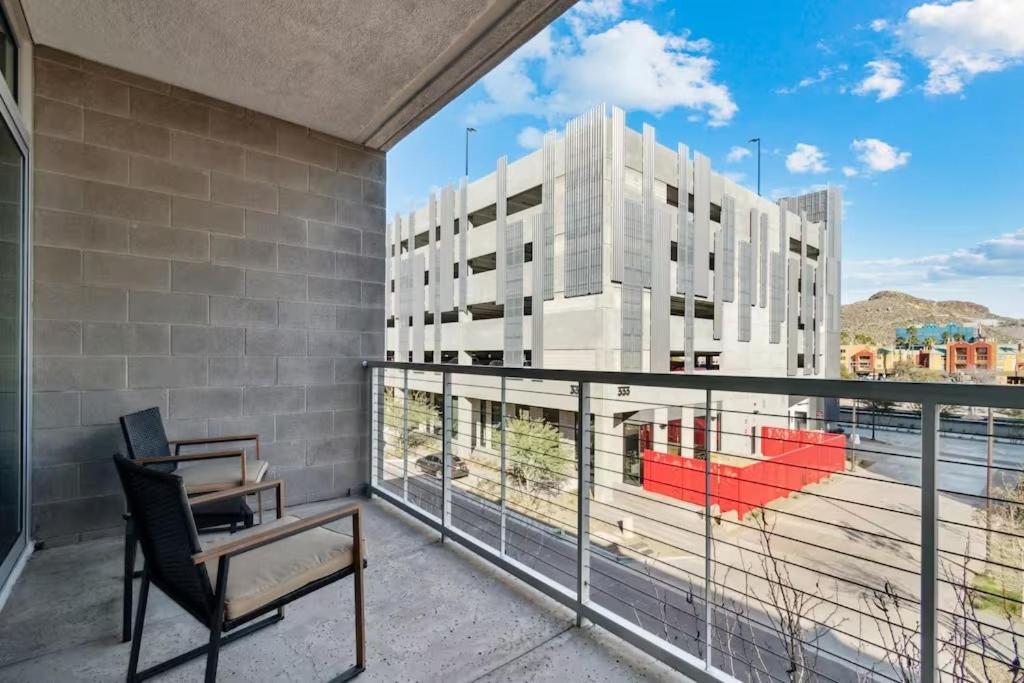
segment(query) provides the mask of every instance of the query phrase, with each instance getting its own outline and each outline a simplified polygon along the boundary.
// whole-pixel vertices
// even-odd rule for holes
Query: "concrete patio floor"
[[[506,575],[454,544],[439,544],[437,534],[380,500],[364,501],[369,566],[366,584],[368,666],[360,681],[598,681],[685,680],[680,674],[596,627],[575,628],[573,612]],[[111,538],[34,553],[0,617],[0,681],[107,681],[124,679],[130,645],[119,643],[122,540]],[[353,657],[352,580],[346,579],[288,606],[285,621],[225,647],[220,656],[219,681],[326,680],[350,666]],[[141,658],[143,668],[205,642],[207,631],[154,588],[151,594]],[[203,662],[197,659],[156,680],[189,681],[202,678]],[[297,506],[288,512],[305,517],[344,501]]]

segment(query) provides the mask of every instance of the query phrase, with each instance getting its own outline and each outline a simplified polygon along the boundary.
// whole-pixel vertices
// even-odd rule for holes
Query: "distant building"
[[[965,342],[953,342],[947,345],[946,364],[946,372],[950,374],[960,373],[995,372],[997,355],[995,345],[989,342],[983,341]]]
[[[894,365],[900,358],[897,351],[886,347],[879,347],[869,344],[852,344],[840,346],[840,364],[859,377],[883,377],[892,372]]]
[[[623,111],[600,106],[568,123],[564,134],[548,133],[541,148],[515,161],[498,158],[493,173],[445,187],[407,215],[397,215],[388,227],[386,352],[389,359],[418,362],[663,373],[838,377],[842,193],[836,187],[773,202],[713,171],[708,157],[681,144],[659,145],[653,128],[627,129]],[[602,409],[594,414],[595,479],[602,492],[619,485],[641,486],[644,478],[642,454],[647,449],[693,457],[703,451],[705,391],[594,384],[590,398]],[[822,427],[829,406],[817,397],[720,394],[713,407],[714,450],[755,456],[760,427]],[[453,404],[463,420],[468,450],[493,448],[501,423],[501,391],[496,377],[459,385]],[[520,414],[572,429],[579,400],[564,386],[555,393],[510,381],[505,402]],[[429,373],[410,373],[408,389],[437,394],[440,385]]]
[[[859,377],[884,377],[892,374],[898,363],[909,363],[921,368],[943,372],[946,368],[946,348],[942,346],[914,349],[882,347],[870,344],[852,344],[840,346],[840,365]]]
[[[996,351],[996,371],[1002,376],[1011,376],[1019,374],[1018,362],[1021,351],[1018,345],[1014,344],[998,344]]]
[[[914,337],[922,347],[925,340],[931,338],[936,344],[945,342],[947,334],[950,340],[974,341],[978,336],[978,329],[954,323],[944,325],[930,324],[914,327]],[[896,329],[896,337],[898,341],[907,341],[911,339],[910,328],[903,327]]]

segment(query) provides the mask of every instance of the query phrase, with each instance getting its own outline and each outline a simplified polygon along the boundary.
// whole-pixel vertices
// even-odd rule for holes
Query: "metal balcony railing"
[[[575,371],[367,361],[371,491],[576,612],[578,623],[591,620],[696,680],[853,681],[1024,680],[1019,653],[1024,587],[1024,389],[1008,386]]]

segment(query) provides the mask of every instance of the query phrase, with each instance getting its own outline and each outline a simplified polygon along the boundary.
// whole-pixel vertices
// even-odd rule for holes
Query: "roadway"
[[[643,561],[592,545],[591,562],[591,600],[695,656],[702,657],[704,644],[704,570],[702,557],[694,556],[686,563],[674,557],[671,563],[652,558]],[[767,669],[771,678],[788,679],[788,664],[778,653],[781,649],[774,631],[753,623],[769,624],[768,616],[749,605],[744,606],[748,618],[737,619],[736,607],[713,594],[713,622],[716,627],[712,648],[725,648],[734,653],[735,659],[730,665],[719,649],[713,653],[715,666],[734,672],[741,679],[758,678],[744,671],[743,661],[756,662],[753,666]],[[507,514],[506,555],[574,591],[576,586],[576,539],[574,535],[509,510]],[[497,549],[500,541],[500,508],[494,503],[457,485],[452,488],[452,526]],[[409,501],[434,516],[441,517],[441,487],[439,479],[419,473],[410,462]],[[853,680],[857,674],[849,665],[831,659],[818,662],[816,668],[822,680]],[[827,638],[821,642],[823,650],[837,654],[842,651],[850,658],[858,655],[834,638]],[[385,477],[385,487],[401,496],[401,475]]]

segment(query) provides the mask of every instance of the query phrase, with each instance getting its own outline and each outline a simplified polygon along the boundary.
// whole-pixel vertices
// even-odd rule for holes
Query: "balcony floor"
[[[685,680],[680,674],[596,627],[576,628],[572,612],[453,544],[439,544],[437,534],[380,500],[364,503],[369,565],[366,584],[368,667],[358,680],[485,681],[606,681]],[[130,645],[119,643],[122,539],[111,538],[34,553],[0,617],[0,681],[115,680],[124,678]],[[327,680],[352,664],[352,581],[348,578],[288,606],[285,621],[223,648],[220,658],[219,680]],[[207,631],[154,588],[151,593],[140,666],[144,667],[204,643]],[[162,676],[158,680],[196,680],[202,677],[203,660],[196,660]],[[336,505],[338,501],[294,507],[288,513],[305,516]]]

